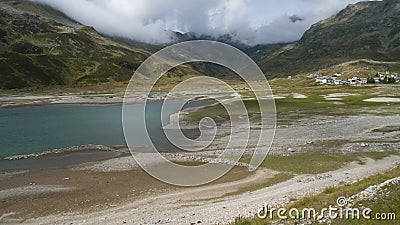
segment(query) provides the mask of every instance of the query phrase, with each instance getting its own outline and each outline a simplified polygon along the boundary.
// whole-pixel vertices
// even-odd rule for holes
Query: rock
[[[370,145],[366,143],[361,143],[361,147],[368,147]]]
[[[307,178],[307,182],[314,182],[315,180],[315,178]]]

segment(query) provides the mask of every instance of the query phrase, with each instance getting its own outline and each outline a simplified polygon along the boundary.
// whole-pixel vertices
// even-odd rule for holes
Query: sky
[[[248,45],[279,43],[284,43],[299,40],[304,32],[313,24],[331,16],[344,8],[349,4],[355,3],[360,0],[32,0],[32,1],[44,3],[63,12],[70,17],[85,25],[94,27],[98,31],[107,35],[127,38],[141,42],[154,43],[167,43],[173,41],[173,37],[169,31],[193,32],[199,35],[206,35],[217,37],[222,35],[229,34],[236,40]]]

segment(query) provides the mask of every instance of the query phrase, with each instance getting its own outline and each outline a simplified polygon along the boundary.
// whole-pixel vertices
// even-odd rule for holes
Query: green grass
[[[318,116],[353,116],[369,114],[372,115],[399,115],[400,103],[366,102],[363,100],[367,99],[391,93],[391,94],[400,95],[400,88],[387,87],[379,90],[382,94],[377,94],[378,90],[374,87],[352,87],[322,86],[314,87],[312,86],[298,87],[294,89],[290,86],[286,89],[287,82],[296,84],[298,81],[278,79],[285,85],[275,87],[274,93],[278,95],[283,95],[288,97],[275,100],[277,116],[277,125],[293,124],[299,120],[306,119]],[[219,103],[214,105],[200,108],[191,112],[187,118],[188,121],[197,122],[206,116],[211,117],[221,122],[228,120],[229,116],[224,107]],[[251,118],[251,122],[260,122],[260,109],[256,100],[243,100],[245,105]],[[341,97],[341,101],[327,101],[324,96],[334,93],[343,93],[358,94],[354,96]],[[306,94],[307,98],[301,99],[296,99],[291,97],[292,93]],[[242,96],[250,96],[250,93],[242,94]],[[338,102],[342,104],[335,104]],[[301,88],[301,90],[295,90]]]
[[[389,179],[400,176],[400,167],[396,167],[396,168],[389,172],[384,174],[377,175],[354,184],[346,185],[339,187],[329,187],[321,194],[314,196],[310,196],[300,200],[288,206],[288,208],[296,208],[313,207],[317,209],[320,209],[329,205],[334,205],[338,197],[344,196],[347,197],[360,192],[370,186],[381,183]],[[361,201],[360,203],[372,209],[376,212],[380,211],[383,212],[394,212],[400,213],[400,200],[399,202],[400,189],[399,184],[393,188],[391,195],[392,198],[384,199],[380,199],[376,201]],[[364,224],[368,221],[363,220],[361,221],[353,221],[337,220],[334,224]],[[373,222],[366,224],[374,224]]]
[[[230,192],[218,198],[236,195],[257,190],[274,185],[275,184],[283,182],[292,178],[297,174],[318,174],[336,170],[342,167],[348,163],[356,161],[361,164],[363,163],[363,158],[369,158],[379,160],[397,153],[387,152],[378,152],[358,153],[334,155],[320,152],[309,152],[305,153],[301,153],[288,156],[270,156],[265,159],[261,166],[280,172],[264,182],[240,188],[235,191]],[[249,163],[250,158],[245,158],[240,161]]]
[[[350,156],[344,155],[331,155],[323,153],[317,153],[312,152],[308,153],[294,154],[286,157],[278,156],[269,156],[262,164],[262,166],[278,171],[292,172],[298,174],[317,174],[335,170],[340,168],[345,164],[351,162],[355,160],[355,158]]]
[[[323,152],[306,152],[304,153],[300,153],[294,154],[287,156],[268,156],[263,162],[261,166],[277,171],[290,173],[295,174],[318,174],[336,170],[351,162],[357,161],[359,164],[363,164],[363,158],[370,158],[375,160],[379,160],[392,155],[400,155],[395,152],[362,152],[358,153],[338,154],[331,154]],[[241,161],[246,162],[250,160],[247,158]]]
[[[372,132],[377,132],[388,133],[393,132],[400,131],[400,125],[395,125],[397,126],[388,126],[380,128],[374,129],[373,128]]]
[[[301,210],[305,208],[315,208],[317,211],[330,205],[336,205],[336,199],[343,196],[345,197],[349,197],[364,190],[369,186],[379,184],[393,178],[400,176],[400,167],[398,166],[390,171],[382,174],[376,175],[358,182],[337,187],[327,187],[324,192],[320,194],[303,198],[285,207],[286,209],[295,208]],[[396,217],[400,217],[400,183],[387,188],[387,195],[378,198],[359,201],[356,205],[361,204],[373,210],[371,216],[373,219],[377,212],[386,213],[396,213]],[[381,221],[361,219],[362,220],[339,220],[341,219],[334,220],[332,224],[356,225],[363,224],[399,224],[399,218],[396,219],[398,220],[390,221]],[[252,218],[254,219],[244,220],[233,224],[238,225],[260,225],[269,224],[274,221],[268,220],[262,220],[258,218]],[[298,224],[300,221],[290,220],[285,221],[279,221],[286,224]]]

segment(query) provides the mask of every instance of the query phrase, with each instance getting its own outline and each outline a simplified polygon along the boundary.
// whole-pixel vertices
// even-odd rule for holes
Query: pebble
[[[367,199],[377,199],[375,196],[382,192],[382,189],[385,187],[389,187],[393,185],[397,185],[398,184],[400,180],[400,176],[392,179],[391,179],[379,184],[370,186],[364,190],[359,193],[354,195],[350,197],[351,200],[356,202],[357,201]]]

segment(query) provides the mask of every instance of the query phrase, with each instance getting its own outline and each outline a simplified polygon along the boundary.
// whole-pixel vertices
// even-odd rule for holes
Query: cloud
[[[92,26],[101,33],[113,36],[118,36],[149,43],[167,43],[173,40],[170,30],[184,32],[193,32],[200,35],[209,35],[215,37],[230,34],[236,40],[250,45],[297,41],[307,29],[313,24],[332,15],[343,8],[348,4],[357,2],[358,0],[274,0],[269,1],[259,0],[194,0],[190,1],[184,0],[70,0],[31,0],[46,4],[63,12],[67,15],[85,25]]]

